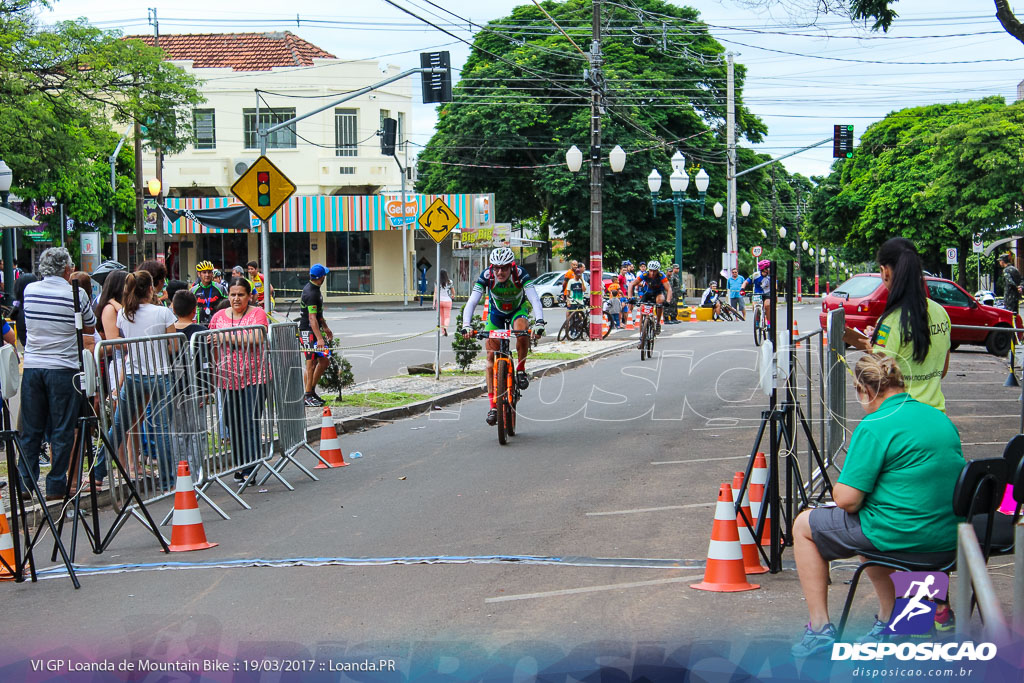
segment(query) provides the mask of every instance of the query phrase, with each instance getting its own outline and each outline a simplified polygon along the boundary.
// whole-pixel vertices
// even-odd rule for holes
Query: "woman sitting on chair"
[[[854,373],[857,397],[867,414],[854,431],[842,471],[832,493],[837,507],[820,507],[802,512],[794,522],[794,557],[810,617],[802,641],[792,648],[793,657],[806,657],[832,648],[837,632],[829,620],[827,601],[829,561],[857,556],[861,551],[923,553],[955,550],[958,519],[952,509],[953,492],[964,463],[958,430],[944,413],[912,398],[907,392],[897,359],[880,353],[865,354],[856,364]],[[887,639],[885,631],[896,599],[890,577],[891,569],[875,566],[866,569],[880,603],[874,626],[860,642],[877,642]]]

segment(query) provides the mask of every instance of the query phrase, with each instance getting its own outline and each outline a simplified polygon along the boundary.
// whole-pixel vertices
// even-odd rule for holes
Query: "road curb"
[[[336,419],[334,424],[344,432],[349,432],[364,428],[376,427],[381,424],[421,414],[433,410],[435,406],[439,408],[483,395],[486,391],[485,382],[471,387],[461,388],[420,401],[402,406],[365,413],[347,418]],[[532,379],[569,370],[635,345],[636,341],[630,340],[621,342],[580,358],[560,362],[529,372]],[[321,426],[315,425],[307,428],[307,443],[319,442]]]

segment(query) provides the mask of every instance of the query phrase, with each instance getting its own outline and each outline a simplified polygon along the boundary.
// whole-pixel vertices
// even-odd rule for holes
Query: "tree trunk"
[[[1007,33],[1024,44],[1024,26],[1015,16],[1008,0],[994,0],[996,11],[996,16]]]

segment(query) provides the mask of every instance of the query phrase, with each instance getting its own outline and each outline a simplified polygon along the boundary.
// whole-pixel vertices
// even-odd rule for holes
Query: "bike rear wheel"
[[[605,312],[603,315],[606,324],[602,335],[602,339],[606,338],[610,333],[612,329],[612,318],[610,313]]]
[[[760,346],[763,340],[762,317],[760,309],[755,308],[753,314],[753,326],[754,342],[756,346]]]
[[[556,339],[560,342],[565,340],[569,330],[571,323],[571,318],[567,317],[560,328],[557,334]]]

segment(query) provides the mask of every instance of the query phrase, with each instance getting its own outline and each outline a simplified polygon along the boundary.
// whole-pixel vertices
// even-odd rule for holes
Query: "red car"
[[[824,298],[819,318],[822,328],[826,328],[828,312],[843,306],[846,326],[863,330],[868,326],[874,326],[884,310],[888,293],[879,273],[857,275],[842,284]],[[948,314],[952,325],[965,325],[991,327],[1021,327],[1021,317],[1016,315],[1016,324],[1010,311],[1000,308],[981,304],[971,295],[954,282],[947,279],[925,276],[929,298],[942,305]],[[984,345],[989,352],[998,356],[1004,356],[1009,352],[1011,344],[1011,333],[990,332],[977,330],[965,330],[952,327],[951,338],[953,351],[961,344]]]

